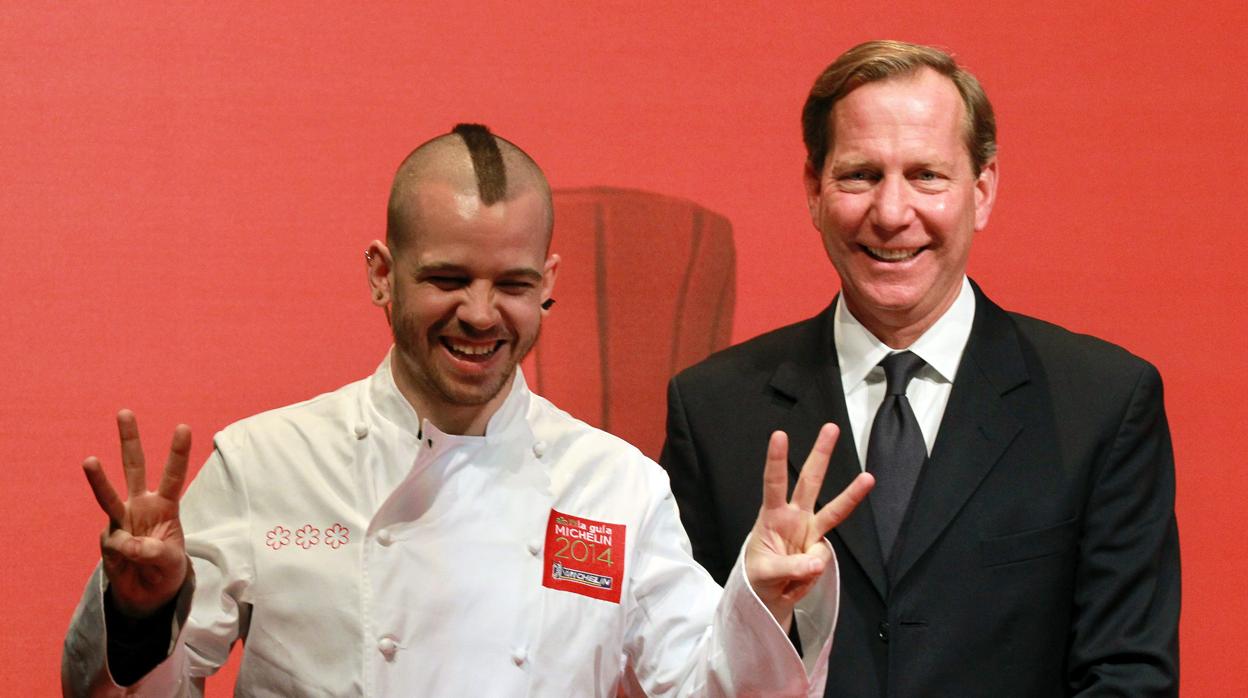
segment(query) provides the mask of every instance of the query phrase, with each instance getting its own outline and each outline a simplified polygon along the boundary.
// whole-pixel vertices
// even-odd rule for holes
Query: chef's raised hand
[[[188,425],[179,425],[175,428],[169,455],[159,485],[155,491],[147,490],[145,460],[134,415],[128,410],[121,410],[117,417],[123,466],[128,494],[124,503],[103,472],[99,459],[93,456],[84,461],[83,468],[98,503],[109,519],[108,526],[101,535],[102,560],[113,602],[122,613],[137,618],[149,616],[176,596],[186,577],[188,565],[179,517],[179,500],[186,474],[192,434]]]
[[[817,512],[813,510],[839,430],[834,424],[825,424],[820,431],[813,447],[802,467],[791,501],[787,499],[787,466],[788,440],[785,432],[775,431],[769,440],[764,475],[763,502],[746,550],[745,569],[751,586],[779,623],[787,630],[791,621],[793,608],[817,580],[832,559],[832,552],[823,540],[824,535],[844,520],[862,501],[874,485],[874,478],[866,473],[859,474],[846,489]]]

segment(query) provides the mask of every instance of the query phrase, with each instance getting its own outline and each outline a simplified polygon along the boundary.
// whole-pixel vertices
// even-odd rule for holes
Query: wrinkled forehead
[[[959,121],[965,114],[965,106],[955,83],[949,78],[928,67],[922,67],[915,70],[876,80],[862,82],[846,92],[833,107],[834,113],[845,104],[886,103],[894,107],[904,107],[911,110],[929,110],[933,117],[943,115]]]
[[[540,261],[547,254],[550,226],[547,199],[542,192],[532,187],[518,188],[509,191],[505,199],[489,204],[484,203],[474,187],[443,180],[425,180],[409,193],[411,204],[407,218],[407,233],[411,247],[424,257],[432,248],[445,249],[454,247],[460,250],[485,255],[502,248],[517,251],[522,250]]]
[[[426,180],[412,187],[405,195],[410,198],[410,206],[418,219],[421,212],[427,217],[439,220],[469,221],[478,216],[490,207],[484,205],[471,178],[471,172],[468,180],[452,177]]]
[[[526,204],[535,194],[530,190],[510,190],[506,198],[489,204],[484,202],[470,174],[468,181],[461,178],[432,178],[423,180],[406,193],[412,216],[412,221],[418,229],[434,226],[453,227],[481,224],[500,225],[506,223],[523,223],[519,219],[530,213]]]
[[[833,155],[846,141],[856,137],[881,137],[888,134],[903,135],[910,141],[925,141],[935,148],[953,146],[965,151],[966,109],[956,86],[950,79],[929,69],[917,71],[858,85],[835,104],[829,115],[829,155]]]

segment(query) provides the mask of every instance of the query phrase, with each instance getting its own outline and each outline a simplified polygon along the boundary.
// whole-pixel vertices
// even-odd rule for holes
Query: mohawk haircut
[[[439,135],[418,146],[400,164],[393,179],[387,205],[386,232],[387,244],[395,251],[407,244],[412,236],[411,228],[419,226],[419,197],[415,194],[429,183],[436,181],[459,190],[471,187],[475,179],[477,198],[487,207],[507,199],[510,188],[516,188],[509,194],[515,195],[532,190],[544,200],[547,243],[553,226],[553,209],[549,184],[538,166],[529,155],[509,141],[493,134],[487,126],[471,123],[460,123],[449,132]],[[457,141],[464,143],[470,157],[466,163]],[[470,162],[473,170],[471,176],[466,169]]]
[[[469,151],[476,177],[479,197],[482,203],[489,206],[505,198],[507,189],[507,176],[501,153],[494,136],[485,125],[471,123],[459,123],[451,131],[462,138]]]

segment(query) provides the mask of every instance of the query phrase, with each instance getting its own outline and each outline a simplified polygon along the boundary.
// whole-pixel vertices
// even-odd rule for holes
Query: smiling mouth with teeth
[[[861,247],[873,258],[880,261],[889,262],[895,262],[904,261],[913,258],[926,249],[926,247],[895,249],[878,248],[862,245]]]
[[[505,342],[502,340],[497,340],[491,344],[473,344],[460,342],[444,337],[440,341],[447,350],[457,358],[468,361],[482,362],[490,359]]]

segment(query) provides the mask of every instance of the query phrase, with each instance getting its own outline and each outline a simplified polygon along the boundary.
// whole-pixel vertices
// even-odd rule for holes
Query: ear
[[[555,284],[559,264],[561,260],[558,254],[551,254],[546,261],[543,269],[539,303],[543,304],[552,297],[553,291]],[[550,311],[544,307],[541,312],[544,315]]]
[[[998,159],[994,156],[983,168],[975,183],[975,232],[981,231],[987,226],[990,214],[994,204],[999,174]]]
[[[365,254],[367,267],[368,282],[371,293],[371,300],[373,304],[382,307],[388,306],[391,301],[392,293],[393,258],[387,246],[378,240],[374,240],[369,245]]]
[[[816,229],[821,230],[819,222],[819,206],[822,189],[821,172],[816,171],[808,159],[804,164],[803,177],[809,213],[812,223]]]

